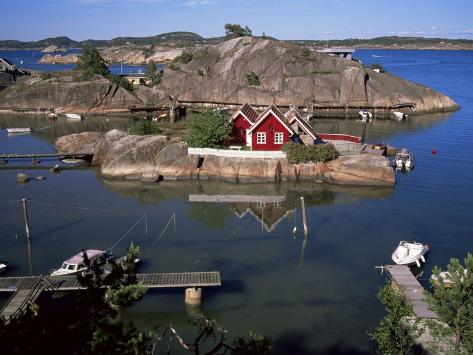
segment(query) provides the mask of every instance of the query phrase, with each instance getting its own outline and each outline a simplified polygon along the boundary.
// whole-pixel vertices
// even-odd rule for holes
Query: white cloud
[[[184,6],[195,6],[208,5],[215,4],[218,2],[215,0],[188,0],[183,3]]]

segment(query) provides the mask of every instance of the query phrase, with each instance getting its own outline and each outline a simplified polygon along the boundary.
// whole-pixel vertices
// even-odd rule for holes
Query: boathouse
[[[243,145],[251,146],[251,136],[249,133],[249,131],[256,121],[258,117],[257,112],[248,103],[244,103],[232,116],[230,120],[233,126],[232,131],[232,143],[236,144]]]
[[[16,66],[7,59],[5,58],[0,58],[0,72],[15,72],[17,68],[16,67]]]

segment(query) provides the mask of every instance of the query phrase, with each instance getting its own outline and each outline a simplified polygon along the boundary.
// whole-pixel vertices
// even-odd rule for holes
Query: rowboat
[[[7,261],[0,261],[0,274],[4,273],[7,267],[8,263]]]
[[[438,286],[442,285],[447,288],[449,288],[453,286],[455,282],[453,277],[450,272],[446,271],[441,271],[438,276],[435,274],[431,274],[431,278],[436,286]],[[468,270],[464,269],[463,276],[460,277],[460,280],[461,284],[464,280],[464,277],[467,276]],[[455,274],[458,275],[458,272]]]
[[[393,164],[397,169],[413,169],[414,167],[414,159],[412,154],[408,149],[404,148],[400,152],[396,154]]]
[[[8,128],[6,129],[8,133],[12,134],[21,133],[29,133],[33,130],[29,127],[25,128]]]
[[[364,109],[365,110],[360,110],[359,113],[358,113],[361,118],[361,121],[364,122],[368,122],[372,119],[372,115],[368,110]]]
[[[420,243],[415,242],[409,243],[411,242],[401,241],[398,246],[395,250],[392,255],[392,259],[396,264],[401,265],[408,265],[406,266],[414,265],[421,266],[421,262],[425,263],[425,259],[424,255],[428,252],[429,248],[427,244],[424,245]]]
[[[408,115],[402,112],[398,111],[394,111],[393,114],[396,119],[400,121],[401,121],[405,120],[408,116]]]
[[[82,120],[83,118],[84,117],[80,114],[68,113],[69,114],[65,114],[66,118],[70,120]]]

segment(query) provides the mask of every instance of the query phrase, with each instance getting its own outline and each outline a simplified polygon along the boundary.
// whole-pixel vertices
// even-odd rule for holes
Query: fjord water
[[[446,266],[450,257],[462,258],[473,249],[473,162],[471,144],[473,140],[473,52],[358,50],[357,55],[365,64],[380,63],[391,73],[438,90],[454,99],[462,108],[458,112],[411,117],[405,122],[376,120],[367,126],[367,140],[412,149],[417,167],[409,173],[397,173],[395,188],[343,188],[312,183],[262,184],[239,185],[217,182],[163,182],[156,184],[144,184],[121,180],[102,180],[94,169],[64,171],[55,176],[46,170],[27,170],[29,176],[46,175],[46,180],[19,185],[15,181],[16,170],[0,170],[1,201],[0,205],[1,241],[0,258],[11,262],[10,275],[45,274],[82,248],[109,248],[119,241],[113,252],[123,253],[130,239],[141,246],[144,260],[142,272],[167,272],[220,270],[222,277],[222,287],[204,290],[203,312],[220,322],[229,332],[229,337],[247,335],[249,331],[270,335],[277,353],[365,353],[370,348],[366,332],[376,324],[384,312],[376,299],[376,291],[386,280],[373,266],[391,263],[390,255],[400,240],[415,240],[430,244],[431,250],[420,278],[426,287],[433,265]],[[9,117],[0,121],[1,128],[10,127],[13,120],[41,129],[29,136],[0,135],[0,151],[50,151],[53,137],[75,131],[122,127],[127,123],[117,120],[105,123],[103,118],[88,118],[83,123],[59,122],[49,130],[47,120],[31,117],[22,119]],[[182,289],[149,293],[143,300],[122,312],[122,319],[131,319],[143,329],[159,324],[171,324],[190,340],[194,328],[188,324]],[[267,204],[191,202],[215,194],[224,195],[271,196],[276,202]],[[343,120],[316,120],[316,130],[361,134],[362,127],[359,122]],[[32,238],[30,259],[22,225],[21,211],[17,199],[28,197]],[[310,234],[306,242],[302,236],[299,196],[305,196]],[[175,232],[172,223],[161,233],[173,214],[177,216]],[[146,234],[144,218],[133,229],[129,230],[146,212],[148,227]],[[43,165],[55,165],[54,161],[47,162]],[[295,238],[291,232],[296,224]],[[7,166],[21,163],[9,162]]]

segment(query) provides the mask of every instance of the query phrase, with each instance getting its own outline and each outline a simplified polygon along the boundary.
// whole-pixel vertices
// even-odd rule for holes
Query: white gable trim
[[[231,117],[230,122],[233,122],[236,117],[237,117],[239,113],[240,114],[245,118],[250,125],[251,127],[254,123],[240,110],[239,110]]]
[[[298,121],[299,124],[303,131],[312,137],[314,140],[317,139],[313,132],[308,130],[305,125],[306,123],[301,120],[298,116],[294,115],[293,117],[294,118],[289,121],[291,125],[294,120]]]
[[[253,133],[251,132],[262,123],[271,112],[277,119],[286,129],[290,134],[291,137],[294,133],[292,129],[284,122],[280,119],[278,115],[271,109],[253,125],[249,131],[249,133]]]

